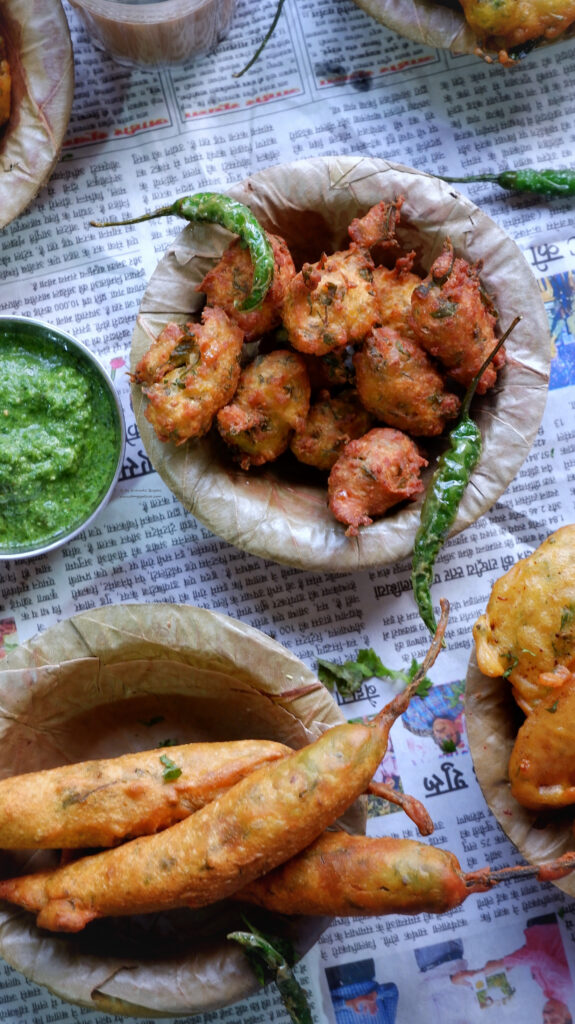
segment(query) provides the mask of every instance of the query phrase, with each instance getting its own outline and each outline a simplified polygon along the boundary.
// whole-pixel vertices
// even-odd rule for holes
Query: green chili
[[[421,617],[431,633],[435,633],[437,628],[431,598],[431,590],[435,560],[456,517],[460,503],[472,473],[480,458],[482,446],[480,429],[470,417],[469,410],[478,383],[486,368],[521,318],[517,316],[502,336],[474,378],[465,394],[458,423],[450,433],[448,446],[439,458],[437,467],[430,482],[421,508],[420,523],[415,537],[412,567],[412,582],[414,594]]]
[[[292,968],[295,959],[291,945],[284,940],[267,938],[253,926],[246,922],[251,931],[237,931],[228,934],[227,938],[238,942],[244,949],[260,983],[264,985],[270,980],[275,981],[285,1008],[293,1024],[314,1024],[305,992],[295,977]]]
[[[250,209],[240,202],[227,195],[219,193],[204,192],[178,199],[172,204],[134,218],[110,222],[100,222],[90,221],[93,227],[110,227],[132,224],[163,216],[178,216],[190,221],[205,221],[219,224],[238,235],[243,243],[249,248],[253,266],[252,292],[239,308],[245,311],[252,310],[261,304],[272,282],[274,269],[274,259],[272,247],[264,230]]]
[[[483,181],[494,182],[505,189],[521,192],[528,192],[546,197],[567,196],[575,196],[575,170],[571,169],[556,170],[550,169],[539,170],[527,169],[522,169],[514,171],[507,170],[496,174],[486,174],[456,177],[441,176],[443,180],[450,183],[456,183],[479,182]]]

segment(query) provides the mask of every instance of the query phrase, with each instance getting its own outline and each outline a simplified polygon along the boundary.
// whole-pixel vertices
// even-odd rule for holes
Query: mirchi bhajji
[[[520,804],[534,810],[561,807],[575,803],[574,709],[575,701],[575,525],[568,525],[551,534],[532,554],[520,560],[494,584],[485,613],[479,617],[473,628],[478,666],[485,675],[504,678],[511,685],[514,698],[526,717],[518,732],[509,765],[510,789]]]
[[[539,40],[552,40],[565,33],[575,20],[575,0],[460,0],[466,20],[486,49],[497,52],[501,63],[513,63],[513,57],[509,52]]]

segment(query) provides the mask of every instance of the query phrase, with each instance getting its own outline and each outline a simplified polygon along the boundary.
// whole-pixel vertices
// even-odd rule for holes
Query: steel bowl
[[[71,516],[60,528],[32,538],[22,538],[21,542],[9,540],[2,527],[2,503],[19,500],[17,493],[0,496],[0,561],[29,558],[45,554],[66,543],[89,525],[109,501],[121,471],[125,444],[125,426],[123,413],[119,398],[110,378],[97,358],[85,345],[64,332],[42,321],[20,316],[0,316],[0,351],[7,340],[16,334],[23,344],[53,346],[71,366],[78,368],[90,381],[91,395],[98,394],[103,400],[100,423],[110,426],[114,434],[112,455],[104,469],[93,499],[80,514]],[[70,482],[70,487],[82,486],[82,468]],[[22,517],[26,516],[26,506],[23,500],[18,513]],[[3,437],[2,428],[7,425],[3,416],[0,422],[0,442]],[[4,438],[7,445],[11,442],[5,429]],[[0,460],[2,457],[2,444],[0,443]],[[96,419],[94,429],[99,426]]]

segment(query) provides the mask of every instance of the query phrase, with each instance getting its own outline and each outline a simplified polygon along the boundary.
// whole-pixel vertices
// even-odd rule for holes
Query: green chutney
[[[0,327],[0,554],[44,548],[78,527],[97,507],[108,491],[117,470],[122,432],[119,413],[109,388],[93,363],[55,331],[20,320],[12,320]]]

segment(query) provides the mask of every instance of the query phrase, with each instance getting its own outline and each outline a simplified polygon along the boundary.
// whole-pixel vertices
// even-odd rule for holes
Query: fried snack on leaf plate
[[[344,813],[365,791],[385,753],[391,727],[408,706],[412,696],[440,651],[447,623],[448,603],[443,600],[441,622],[430,648],[412,682],[367,723],[349,722],[326,730],[318,739],[278,761],[256,770],[188,818],[155,835],[142,837],[110,850],[82,858],[53,871],[45,871],[0,881],[0,896],[36,913],[38,927],[54,931],[77,932],[99,917],[146,914],[187,906],[197,908],[223,900],[305,848]]]
[[[469,664],[466,691],[466,720],[475,769],[486,799],[503,829],[529,863],[540,863],[573,849],[573,837],[575,761],[572,736],[573,670],[575,663],[575,579],[574,564],[575,526],[568,525],[551,534],[532,554],[520,560],[494,584],[486,609],[474,625],[475,653]],[[575,896],[575,884],[571,878],[558,884],[567,892]]]
[[[519,64],[533,48],[572,36],[573,0],[464,0],[460,3],[438,0],[356,0],[357,5],[376,20],[395,32],[425,46],[449,50],[455,56],[467,54],[479,57],[489,63],[499,63],[509,67]]]
[[[263,634],[227,616],[184,605],[144,603],[105,606],[62,621],[8,654],[0,664],[0,776],[49,769],[85,759],[107,758],[162,747],[168,760],[174,743],[273,740],[297,750],[343,719],[334,701],[312,671],[280,645]],[[225,936],[242,925],[239,906],[226,903],[204,910],[183,910],[155,916],[111,918],[95,922],[79,936],[69,940],[36,929],[33,918],[2,902],[0,909],[0,954],[6,962],[62,998],[94,1010],[137,1017],[187,1015],[214,1011],[258,991],[258,985],[240,950],[232,948]],[[295,947],[298,959],[313,945],[328,923],[326,918],[282,920],[253,909],[253,923],[286,937]],[[58,867],[59,855],[45,852],[0,851],[0,877]],[[354,832],[365,828],[365,802],[362,798],[346,814],[341,826]]]
[[[0,229],[5,227],[31,203],[48,179],[60,155],[70,115],[74,88],[73,52],[66,15],[59,0],[39,5],[36,0],[2,0],[0,34],[4,39],[5,57],[10,69],[10,117],[0,130]]]
[[[490,508],[514,476],[528,452],[545,405],[551,351],[548,320],[538,286],[520,250],[502,230],[466,198],[436,178],[381,160],[356,155],[305,159],[265,169],[230,189],[230,195],[249,206],[264,229],[285,239],[297,268],[318,263],[323,254],[343,252],[349,242],[349,225],[383,201],[390,207],[403,195],[400,220],[395,225],[398,248],[389,249],[386,259],[394,267],[399,253],[416,253],[413,273],[426,274],[441,251],[447,223],[455,254],[473,265],[482,259],[481,281],[497,308],[501,323],[506,324],[520,311],[524,318],[507,345],[508,359],[499,376],[498,386],[477,402],[477,415],[485,447],[450,532],[457,533]],[[135,385],[132,390],[133,407],[145,449],[155,468],[187,509],[217,536],[251,553],[299,568],[338,572],[391,564],[412,554],[421,499],[398,506],[352,538],[345,536],[345,526],[335,521],[326,503],[325,478],[286,455],[245,472],[231,460],[217,433],[178,448],[160,443],[144,414],[146,399]],[[135,366],[168,321],[185,322],[199,315],[203,301],[197,287],[228,246],[232,236],[216,225],[201,224],[189,224],[172,242],[152,276],[142,301],[132,340],[131,367]],[[349,347],[345,345],[326,356],[303,356],[321,366],[336,364],[349,385]],[[426,486],[444,441],[430,444],[422,480]]]

